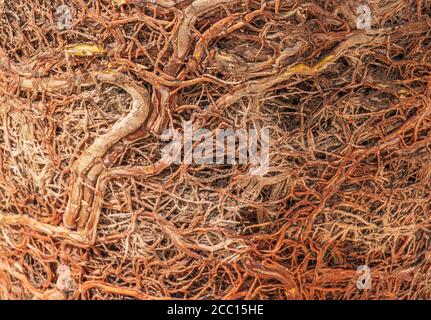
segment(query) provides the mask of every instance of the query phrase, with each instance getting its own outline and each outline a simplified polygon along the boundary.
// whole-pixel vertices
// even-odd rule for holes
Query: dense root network
[[[431,298],[430,274],[431,144],[431,8],[428,0],[368,0],[372,19],[371,29],[357,29],[357,1],[221,0],[18,0],[0,2],[0,298],[73,299],[301,299]],[[166,143],[160,137],[165,129],[183,130],[183,121],[192,121],[194,128],[245,130],[268,128],[270,133],[269,172],[263,176],[249,176],[251,164],[178,164],[160,155]],[[367,264],[372,272],[372,289],[359,291],[356,285],[356,267]],[[72,16],[70,28],[59,28],[57,8],[67,4]]]

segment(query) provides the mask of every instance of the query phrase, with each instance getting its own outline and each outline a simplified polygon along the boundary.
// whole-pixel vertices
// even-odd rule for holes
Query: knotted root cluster
[[[431,298],[430,279],[431,140],[431,4],[426,0],[371,0],[365,3],[371,11],[370,28],[358,28],[358,1],[223,0],[15,0],[0,3],[0,299],[298,299]],[[162,158],[164,129],[183,131],[185,120],[193,124],[193,128],[244,130],[270,130],[269,171],[263,176],[250,175],[251,164],[203,164],[174,162],[175,154]],[[357,289],[356,267],[366,264],[372,272],[371,289]],[[68,11],[71,23],[58,23]]]

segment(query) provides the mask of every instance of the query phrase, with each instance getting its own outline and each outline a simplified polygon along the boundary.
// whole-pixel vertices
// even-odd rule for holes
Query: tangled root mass
[[[357,29],[357,1],[221,0],[20,0],[0,2],[0,297],[6,299],[173,299],[292,299],[431,298],[430,284],[431,134],[431,65],[430,2],[418,0],[370,0],[371,29]],[[268,128],[270,133],[269,172],[263,176],[249,176],[250,164],[177,164],[161,159],[161,151],[166,143],[159,138],[164,129],[182,130],[184,121],[191,121],[196,128],[245,130]],[[372,288],[366,291],[356,288],[356,267],[367,264],[372,272]],[[69,11],[72,19],[58,22]]]

